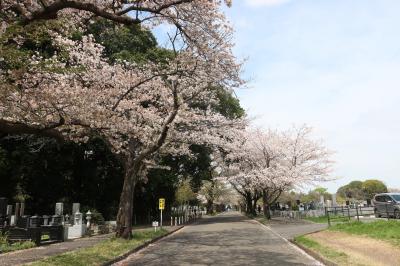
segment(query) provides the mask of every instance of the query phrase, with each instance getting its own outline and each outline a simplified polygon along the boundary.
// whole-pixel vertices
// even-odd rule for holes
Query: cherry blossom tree
[[[252,203],[254,208],[257,200],[262,197],[264,204],[264,211],[267,218],[269,218],[269,208],[278,199],[282,192],[309,184],[329,180],[329,174],[331,170],[332,162],[330,158],[332,153],[319,141],[313,140],[311,136],[311,128],[304,126],[281,132],[270,130],[263,131],[258,129],[247,132],[246,137],[239,149],[240,152],[236,153],[237,158],[231,166],[231,168],[236,169],[236,174],[227,177],[239,193],[245,197],[247,204],[251,203],[251,195],[254,195]]]
[[[56,0],[51,1],[2,1],[0,14],[4,19],[1,26],[1,43],[4,48],[0,60],[4,66],[0,71],[1,90],[0,115],[0,132],[10,134],[36,134],[56,138],[60,140],[86,141],[91,134],[101,135],[124,163],[125,173],[117,219],[117,235],[128,239],[131,235],[133,191],[136,183],[143,178],[148,166],[154,164],[154,159],[161,153],[187,153],[191,143],[205,143],[216,147],[228,143],[234,128],[242,128],[243,121],[228,119],[214,112],[210,107],[215,99],[215,87],[231,88],[240,86],[243,82],[239,77],[240,68],[231,52],[231,29],[219,9],[221,1],[135,1],[131,3],[123,1],[80,1]],[[174,56],[168,63],[158,64],[149,62],[141,65],[123,61],[111,63],[103,56],[103,47],[88,34],[76,39],[75,32],[82,32],[93,16],[98,16],[124,24],[141,24],[148,27],[164,24],[175,26],[174,34],[169,35]],[[47,42],[37,42],[37,35],[46,37]],[[13,56],[24,60],[13,61]],[[19,54],[21,50],[29,50],[24,54]]]

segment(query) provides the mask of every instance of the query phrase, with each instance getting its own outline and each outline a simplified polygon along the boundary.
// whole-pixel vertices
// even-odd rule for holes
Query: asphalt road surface
[[[245,217],[236,212],[229,212],[217,216],[202,219],[199,223],[187,226],[181,230],[146,248],[141,251],[130,256],[116,265],[214,265],[322,265],[291,244],[269,228]]]

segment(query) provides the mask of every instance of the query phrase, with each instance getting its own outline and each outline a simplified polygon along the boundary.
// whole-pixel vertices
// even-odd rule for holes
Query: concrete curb
[[[326,259],[320,255],[316,252],[300,244],[295,242],[296,241],[289,240],[291,243],[301,249],[306,253],[311,256],[315,259],[323,263],[324,265],[329,266],[337,266],[337,264],[330,261]]]
[[[101,264],[103,266],[109,266],[120,261],[125,259],[132,254],[137,252],[158,241],[176,232],[177,232],[185,227],[185,225],[184,225],[180,227],[172,231],[171,231],[166,234],[153,239],[131,250],[126,253],[111,260],[105,263]]]

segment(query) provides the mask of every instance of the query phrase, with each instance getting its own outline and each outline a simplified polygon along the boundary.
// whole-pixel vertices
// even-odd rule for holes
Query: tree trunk
[[[134,192],[135,186],[139,177],[140,169],[140,163],[129,163],[132,161],[128,159],[125,169],[124,182],[120,198],[118,214],[117,215],[117,221],[116,236],[121,238],[128,239],[132,238],[132,228],[133,206]]]
[[[212,214],[213,212],[213,201],[209,200],[207,202],[207,212],[208,214]]]
[[[256,197],[253,199],[251,213],[253,216],[257,216],[256,210],[257,208],[257,202],[258,198]]]
[[[268,194],[264,189],[263,192],[263,196],[262,194],[263,200],[263,209],[265,218],[269,220],[271,219],[270,209],[270,205],[268,201]]]
[[[252,204],[252,200],[251,195],[247,194],[246,195],[246,213],[250,215],[251,214]]]

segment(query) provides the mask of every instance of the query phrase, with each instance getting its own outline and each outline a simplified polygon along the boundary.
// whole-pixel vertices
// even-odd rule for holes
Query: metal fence
[[[302,211],[283,211],[277,210],[271,211],[271,217],[278,217],[282,218],[286,220],[296,220],[303,219],[311,217],[327,217],[327,222],[330,226],[333,224],[347,222],[354,220],[360,221],[361,220],[368,220],[378,218],[396,219],[400,219],[400,210],[392,205],[388,204],[381,204],[383,205],[369,206],[361,206],[357,205],[349,206],[327,207],[323,209]]]
[[[271,216],[274,217],[278,217],[296,220],[297,219],[303,219],[309,217],[317,217],[324,216],[326,215],[326,211],[323,209],[319,209],[317,210],[297,211],[293,211],[287,210],[289,211],[283,211],[277,210],[271,211]]]
[[[355,220],[360,221],[360,219],[375,217],[384,217],[388,219],[400,219],[400,211],[388,204],[377,206],[357,206],[349,207],[351,206],[331,207],[326,207],[326,215],[328,219],[328,223],[330,227],[333,223],[344,222]]]

